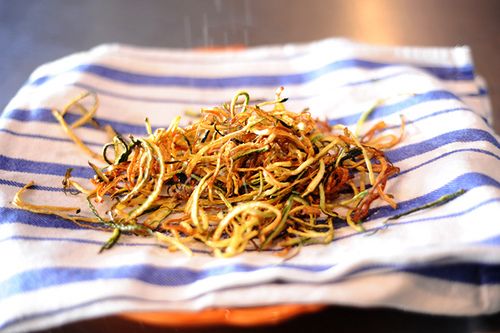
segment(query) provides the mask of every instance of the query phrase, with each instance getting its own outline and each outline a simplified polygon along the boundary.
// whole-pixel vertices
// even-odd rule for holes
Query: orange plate
[[[298,315],[319,311],[326,306],[314,304],[310,305],[296,304],[287,304],[285,305],[278,305],[258,307],[240,308],[234,308],[230,309],[222,308],[207,309],[197,312],[178,312],[174,311],[168,312],[134,312],[124,313],[120,315],[122,318],[153,325],[183,327],[222,325],[245,326],[255,326],[260,325],[275,324]]]

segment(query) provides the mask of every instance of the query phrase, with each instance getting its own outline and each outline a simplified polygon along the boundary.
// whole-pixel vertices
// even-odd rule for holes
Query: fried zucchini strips
[[[189,248],[199,241],[210,248],[215,255],[224,257],[235,255],[249,249],[288,248],[302,244],[331,242],[334,232],[333,221],[337,218],[344,219],[357,230],[361,230],[361,222],[367,215],[371,204],[379,198],[395,206],[391,195],[385,193],[386,180],[399,171],[385,157],[377,145],[388,148],[400,140],[391,136],[383,140],[384,124],[378,124],[364,136],[356,136],[343,126],[331,126],[327,122],[315,120],[307,111],[296,113],[286,110],[279,89],[275,100],[251,106],[248,92],[241,91],[225,106],[202,109],[198,120],[185,128],[179,126],[180,119],[176,118],[168,128],[160,128],[153,132],[147,121],[148,137],[126,139],[117,135],[104,149],[104,159],[109,164],[100,170],[95,166],[96,176],[91,180],[95,186],[95,201],[112,201],[108,215],[114,223],[145,226],[151,229],[160,241],[167,243],[170,249],[191,253]]]
[[[176,118],[168,128],[151,129],[150,122],[146,121],[147,137],[139,138],[117,136],[103,148],[103,159],[107,165],[90,164],[96,175],[91,181],[94,186],[93,190],[76,189],[85,192],[97,220],[114,233],[103,249],[113,246],[123,231],[146,236],[155,236],[172,250],[180,250],[190,255],[192,249],[202,244],[209,247],[214,255],[224,257],[234,256],[246,250],[279,249],[286,251],[294,246],[315,243],[329,243],[334,238],[334,219],[343,219],[356,230],[362,230],[361,222],[367,217],[370,207],[375,200],[380,199],[395,207],[395,201],[385,190],[388,178],[400,171],[385,158],[381,149],[390,148],[401,140],[402,135],[385,134],[385,123],[378,123],[363,136],[352,132],[344,126],[314,119],[308,111],[297,113],[286,110],[279,88],[274,100],[254,105],[250,104],[249,94],[244,91],[238,92],[230,102],[222,106],[202,109],[198,120],[185,127],[179,127],[180,117]],[[94,108],[83,112],[83,116],[71,126],[63,123],[65,110],[80,105],[77,98],[62,111],[54,114],[71,136],[71,129],[93,120]],[[110,209],[100,217],[95,206],[105,202]],[[66,183],[78,187],[77,183],[66,177]],[[57,211],[57,215],[66,217],[65,212]]]

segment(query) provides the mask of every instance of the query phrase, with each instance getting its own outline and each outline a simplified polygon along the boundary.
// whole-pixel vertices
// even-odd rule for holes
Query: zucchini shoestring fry
[[[99,100],[96,94],[92,92],[85,92],[71,101],[60,111],[56,109],[51,110],[53,115],[59,123],[66,134],[84,153],[97,160],[103,160],[102,156],[94,152],[75,134],[74,129],[75,129],[87,123],[92,123],[95,127],[100,128],[100,126],[93,117],[95,114],[99,106]],[[84,114],[72,124],[68,124],[64,118],[65,114],[69,112],[74,107]],[[90,109],[88,109],[81,104],[87,97],[91,97],[92,101]],[[116,134],[116,132],[108,127],[104,127],[106,132]]]
[[[366,233],[366,236],[370,236],[380,231],[388,228],[391,221],[396,220],[404,216],[417,212],[421,210],[427,209],[443,205],[461,196],[468,191],[464,189],[459,189],[458,191],[444,195],[433,201],[422,205],[397,214],[393,216],[386,219],[383,223],[381,227],[374,228],[368,233]]]
[[[21,189],[17,192],[13,199],[12,204],[17,207],[34,213],[55,215],[64,219],[69,220],[81,227],[86,228],[90,228],[100,230],[106,230],[106,228],[102,227],[99,223],[98,219],[81,216],[78,216],[80,209],[76,207],[66,207],[58,206],[42,205],[38,205],[26,202],[22,198],[23,193],[35,184],[32,180]],[[96,224],[94,225],[90,225],[88,224]]]
[[[90,163],[96,174],[91,181],[95,189],[87,190],[66,176],[66,186],[72,186],[85,194],[94,217],[89,219],[98,225],[116,231],[102,249],[112,248],[122,232],[154,237],[167,244],[169,249],[191,254],[190,244],[202,243],[212,249],[214,255],[224,257],[233,256],[248,249],[278,248],[287,251],[289,247],[328,242],[333,239],[333,219],[343,219],[356,230],[362,230],[361,223],[368,213],[371,203],[379,198],[394,206],[395,200],[384,191],[388,178],[400,170],[387,161],[381,149],[390,148],[402,139],[385,133],[385,124],[377,124],[363,136],[354,135],[347,127],[313,119],[307,110],[297,113],[286,110],[281,97],[282,89],[277,89],[275,100],[251,106],[249,94],[244,91],[238,92],[229,104],[201,110],[199,119],[187,126],[180,128],[180,117],[176,117],[168,128],[153,131],[150,123],[146,120],[147,137],[141,138],[115,136],[103,149],[103,160],[107,165],[103,167]],[[79,126],[92,121],[98,102],[96,94],[84,94],[67,105],[62,112],[54,111],[56,117],[70,137],[81,143],[62,116],[72,107],[83,108],[81,100],[89,96],[94,97],[94,106],[75,123]],[[54,208],[42,209],[17,201],[25,209],[47,214],[53,214],[73,220],[72,215]],[[93,202],[111,207],[100,217]],[[78,145],[93,157],[94,153]]]
[[[61,116],[65,117],[64,116],[74,105],[78,110],[84,114],[70,126],[73,129],[83,125],[88,122],[92,122],[95,125],[99,126],[97,122],[93,118],[99,106],[99,100],[96,94],[92,92],[89,91],[82,93],[82,94],[71,101],[63,108],[61,112]],[[93,100],[92,106],[89,110],[83,106],[80,102],[84,101],[88,96],[91,96]]]
[[[372,113],[379,107],[387,103],[389,100],[400,97],[410,97],[416,95],[413,93],[401,93],[396,95],[384,98],[378,99],[372,106],[362,113],[356,125],[355,131],[354,133],[356,137],[361,137],[361,130],[365,122]],[[368,131],[365,135],[372,135],[369,133],[377,131],[379,126],[384,126],[379,123],[372,127],[372,129]],[[404,131],[404,123],[402,129]],[[403,121],[403,117],[401,116],[401,117]]]
[[[104,158],[93,151],[75,134],[74,130],[88,123],[94,126],[95,128],[100,129],[106,132],[109,138],[113,138],[119,134],[109,125],[102,126],[93,118],[99,107],[99,99],[96,93],[87,91],[75,98],[63,107],[61,111],[53,108],[52,113],[70,139],[86,154],[97,160],[101,160]],[[65,115],[73,108],[81,112],[83,115],[71,124],[68,124],[64,118]],[[89,98],[91,100],[89,108],[85,107],[82,102]]]
[[[88,146],[84,144],[80,138],[73,132],[73,130],[68,124],[65,120],[62,115],[58,110],[55,109],[51,111],[53,115],[60,124],[64,131],[73,142],[85,153],[91,157],[95,159],[102,159],[102,157],[98,154],[92,151]]]

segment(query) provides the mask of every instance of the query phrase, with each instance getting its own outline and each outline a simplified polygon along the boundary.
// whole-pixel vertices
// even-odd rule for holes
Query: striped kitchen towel
[[[289,303],[342,304],[358,306],[384,306],[435,314],[470,315],[500,312],[500,157],[499,142],[491,127],[491,109],[485,84],[475,73],[469,48],[427,48],[370,46],[339,39],[330,39],[309,44],[260,47],[245,50],[204,53],[200,51],[147,49],[121,45],[105,45],[43,65],[35,71],[2,113],[0,119],[0,261],[0,331],[15,332],[52,327],[67,322],[128,311],[197,310],[208,307],[238,307]],[[192,257],[170,251],[153,239],[124,236],[112,250],[96,254],[109,233],[86,229],[54,216],[32,214],[14,207],[11,202],[16,191],[33,179],[37,185],[26,193],[26,200],[38,204],[79,206],[86,213],[84,197],[63,194],[61,181],[67,168],[72,167],[75,179],[84,183],[94,174],[87,164],[88,159],[66,136],[51,113],[52,108],[60,108],[84,91],[95,91],[102,101],[96,117],[102,125],[110,124],[120,133],[145,134],[144,119],[147,115],[155,127],[166,127],[176,115],[205,106],[218,105],[230,99],[240,89],[248,90],[253,100],[272,99],[278,86],[284,86],[288,109],[300,111],[307,107],[314,116],[350,126],[378,99],[389,99],[370,114],[365,129],[382,119],[397,132],[402,114],[406,120],[406,133],[402,142],[387,152],[387,156],[402,172],[388,181],[387,192],[394,194],[399,205],[395,211],[378,201],[373,214],[364,224],[367,231],[362,234],[345,225],[338,225],[332,244],[304,246],[296,257],[286,259],[269,252],[249,252],[230,259],[215,258],[201,251]],[[444,205],[405,216],[384,226],[388,217],[428,203],[461,189],[468,190],[465,194]],[[78,135],[97,152],[107,139],[105,134],[89,125],[77,129]],[[77,113],[65,116],[70,122],[78,117]]]

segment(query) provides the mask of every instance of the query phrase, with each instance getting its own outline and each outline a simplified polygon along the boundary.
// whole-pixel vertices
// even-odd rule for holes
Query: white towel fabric
[[[491,109],[484,84],[475,75],[469,48],[427,48],[370,46],[339,39],[331,39],[308,44],[251,48],[243,51],[205,52],[186,50],[146,49],[120,45],[105,45],[46,64],[37,69],[0,116],[0,262],[0,329],[9,332],[46,328],[77,320],[127,311],[196,310],[208,307],[256,306],[283,303],[318,303],[363,306],[385,306],[434,314],[473,315],[500,311],[500,156],[498,139],[491,128]],[[61,181],[67,167],[73,167],[75,179],[84,183],[92,174],[85,157],[64,134],[50,112],[50,108],[60,108],[84,90],[96,91],[102,103],[96,118],[103,124],[110,124],[122,133],[145,134],[144,119],[147,115],[155,127],[167,127],[172,118],[188,109],[217,105],[230,99],[238,89],[247,89],[253,99],[272,99],[278,86],[284,86],[288,109],[299,111],[308,106],[314,116],[354,126],[360,114],[380,98],[391,98],[368,118],[364,129],[382,119],[398,132],[401,113],[407,122],[405,139],[386,154],[401,170],[400,175],[388,181],[387,191],[395,196],[400,206],[394,211],[378,201],[376,212],[364,225],[368,231],[380,228],[386,218],[465,188],[467,193],[444,205],[402,217],[376,233],[358,233],[346,226],[339,226],[332,244],[303,247],[298,255],[288,260],[268,252],[251,252],[228,259],[218,259],[204,253],[196,253],[191,259],[180,252],[172,253],[153,239],[124,236],[112,250],[96,254],[110,233],[79,228],[72,223],[52,216],[38,215],[17,209],[10,203],[16,191],[29,181],[36,180],[37,187],[27,192],[26,199],[39,204],[81,206],[83,214],[87,213],[84,196],[63,195]],[[105,135],[91,126],[76,131],[96,152],[106,140]],[[76,120],[77,114],[68,114],[68,121]]]

